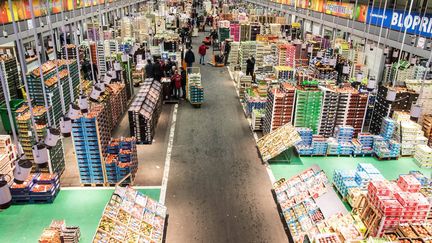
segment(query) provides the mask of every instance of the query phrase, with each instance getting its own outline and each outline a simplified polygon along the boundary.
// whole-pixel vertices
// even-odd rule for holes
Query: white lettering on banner
[[[427,32],[430,33],[431,33],[432,24],[432,20],[430,18],[429,21]]]
[[[404,23],[404,27],[408,29],[412,27],[411,26],[413,21],[412,15],[409,15],[405,17]]]
[[[403,16],[402,15],[398,15],[398,25],[397,26],[401,28],[403,27],[403,23],[402,18]]]
[[[420,16],[414,16],[413,24],[412,29],[414,29],[415,30],[419,24],[420,22]]]
[[[397,25],[398,19],[398,15],[395,11],[394,13],[393,11],[391,24],[392,26]]]
[[[422,19],[419,31],[421,32],[426,31],[428,22],[430,20],[426,17],[422,17]]]

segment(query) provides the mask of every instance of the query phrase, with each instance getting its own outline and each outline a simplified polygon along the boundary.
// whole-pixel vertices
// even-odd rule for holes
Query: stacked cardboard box
[[[421,167],[432,168],[432,148],[426,145],[416,145],[415,149],[414,158],[417,164]]]
[[[318,90],[308,90],[300,88],[297,88],[296,95],[296,101],[294,123],[294,127],[308,127],[312,129],[316,133],[318,132],[319,124],[320,119],[321,115],[322,97],[323,95],[322,91]]]

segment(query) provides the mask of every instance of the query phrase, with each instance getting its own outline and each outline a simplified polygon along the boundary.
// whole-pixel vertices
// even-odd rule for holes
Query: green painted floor
[[[79,226],[81,230],[81,242],[91,242],[103,210],[114,189],[80,189],[78,190],[61,190],[55,201],[51,204],[14,205],[0,213],[0,242],[9,243],[17,242],[24,243],[36,243],[44,228],[48,227],[52,219],[65,219],[67,225]],[[160,189],[147,189],[143,190],[139,189],[139,191],[158,201],[160,193]]]
[[[298,157],[290,150],[269,161],[271,169],[276,179],[285,178],[287,179],[301,172],[314,164],[318,165],[324,170],[328,177],[332,180],[333,176],[333,171],[336,169],[348,170],[355,169],[358,163],[371,163],[379,170],[386,179],[392,180],[397,178],[401,174],[405,174],[412,170],[416,170],[420,171],[426,176],[430,177],[432,173],[432,169],[421,168],[416,165],[413,158],[401,158],[398,160],[380,161],[373,157],[305,157]],[[290,164],[286,163],[290,159]]]

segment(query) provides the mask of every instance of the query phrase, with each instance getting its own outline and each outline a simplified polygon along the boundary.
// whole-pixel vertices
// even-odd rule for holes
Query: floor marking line
[[[112,190],[116,188],[114,187],[86,187],[70,186],[72,187],[61,186],[61,190]],[[161,186],[132,186],[132,188],[137,189],[161,189]]]
[[[175,131],[176,120],[178,108],[178,104],[175,104],[174,108],[173,117],[170,127],[169,141],[168,144],[166,156],[165,160],[164,171],[162,182],[160,197],[159,201],[161,204],[165,204],[167,187],[168,183],[168,179],[170,167],[173,143]]]

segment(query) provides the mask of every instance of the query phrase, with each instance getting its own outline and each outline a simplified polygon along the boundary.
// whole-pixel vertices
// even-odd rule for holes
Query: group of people
[[[173,96],[177,99],[181,98],[185,98],[186,90],[186,70],[182,67],[178,68],[176,62],[173,62],[169,57],[167,60],[155,59],[153,63],[149,58],[145,67],[145,73],[146,79],[153,79],[161,82],[162,77],[170,77],[171,81],[171,92]]]

